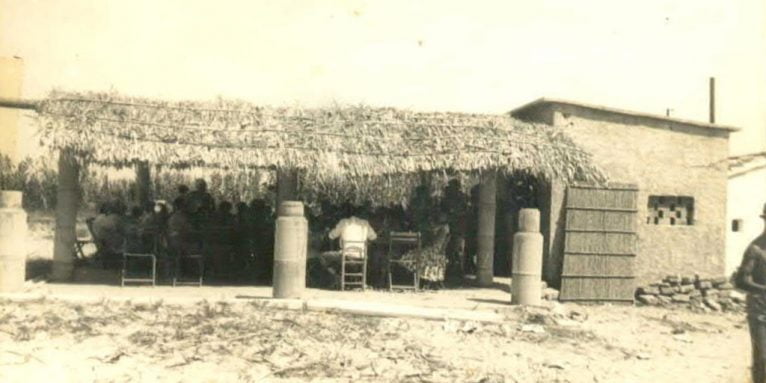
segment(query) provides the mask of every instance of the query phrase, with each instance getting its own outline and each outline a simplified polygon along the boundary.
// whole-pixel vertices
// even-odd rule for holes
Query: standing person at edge
[[[442,211],[446,212],[449,228],[450,235],[446,250],[448,260],[446,274],[445,278],[449,284],[457,286],[463,283],[465,259],[465,245],[466,225],[468,205],[467,196],[462,192],[460,182],[456,179],[452,179],[448,184],[444,191],[444,197],[442,203]]]
[[[766,226],[763,233],[753,240],[746,250],[735,281],[738,288],[747,291],[747,318],[750,330],[752,349],[752,363],[751,370],[753,383],[766,383]],[[766,204],[760,217],[766,219]]]

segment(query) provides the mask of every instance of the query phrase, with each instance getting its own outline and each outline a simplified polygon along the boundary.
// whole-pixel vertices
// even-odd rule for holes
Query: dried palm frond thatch
[[[502,172],[523,171],[546,178],[585,181],[602,180],[602,174],[590,164],[590,156],[578,147],[558,128],[519,121],[503,115],[416,112],[398,109],[361,106],[314,109],[263,107],[240,101],[220,99],[212,102],[180,102],[128,97],[112,93],[76,93],[54,92],[38,105],[43,144],[53,149],[72,148],[82,161],[120,167],[143,161],[167,167],[201,167],[234,170],[249,168],[298,169],[305,192],[325,194],[336,199],[351,196],[380,201],[398,201],[407,185],[419,182],[418,174],[427,173],[474,174],[487,169],[496,169]]]

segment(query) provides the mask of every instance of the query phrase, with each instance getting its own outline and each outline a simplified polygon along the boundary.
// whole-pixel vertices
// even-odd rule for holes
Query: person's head
[[[435,219],[437,224],[442,225],[442,224],[446,224],[448,222],[448,218],[446,212],[440,210],[436,215]]]
[[[359,218],[364,219],[369,219],[371,215],[369,207],[365,205],[359,207],[355,209],[355,211],[353,215]]]
[[[134,218],[137,218],[141,216],[143,212],[143,209],[139,206],[136,205],[136,206],[131,207],[130,212],[130,216]]]
[[[173,208],[174,212],[178,212],[185,211],[186,207],[185,200],[181,197],[177,197],[173,202]]]
[[[253,199],[250,204],[250,208],[255,211],[260,211],[265,209],[267,205],[266,204],[265,200],[261,199]]]
[[[157,202],[154,206],[154,212],[157,214],[163,215],[167,215],[168,213],[168,207],[164,201],[162,202]]]
[[[98,212],[100,213],[98,214],[109,214],[111,209],[111,204],[108,202],[104,202],[100,204]]]
[[[230,202],[226,201],[223,201],[219,203],[218,207],[220,212],[225,213],[230,213],[231,209],[232,209],[232,205]]]
[[[184,184],[180,184],[177,188],[178,193],[181,195],[185,195],[189,191],[189,187],[188,186]]]
[[[340,207],[340,211],[343,217],[349,217],[355,214],[356,212],[354,207],[349,201],[343,203]]]
[[[449,193],[456,193],[461,191],[461,184],[459,180],[457,179],[451,179],[448,183],[446,188],[446,192]]]
[[[112,203],[111,212],[112,214],[125,215],[127,211],[127,207],[120,199],[116,200]]]
[[[247,214],[248,208],[247,204],[243,202],[240,202],[236,204],[236,214],[239,215]]]
[[[479,199],[479,189],[480,191],[479,185],[474,185],[470,190],[470,196],[472,203],[478,203]]]
[[[195,190],[196,190],[200,192],[206,192],[207,188],[207,185],[205,180],[201,178],[195,180]]]

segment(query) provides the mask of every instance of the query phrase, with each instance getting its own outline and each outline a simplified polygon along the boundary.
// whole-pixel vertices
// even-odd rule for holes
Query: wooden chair
[[[341,241],[341,266],[340,287],[341,291],[346,290],[346,286],[359,286],[363,291],[366,287],[367,261],[367,247],[366,241]],[[346,268],[349,266],[359,266],[350,271]]]
[[[421,249],[421,234],[418,232],[402,232],[392,231],[389,235],[388,268],[388,278],[389,290],[398,289],[411,289],[417,291],[420,284],[419,275],[414,265],[402,260],[401,257],[403,255],[402,248],[417,249]],[[412,276],[412,285],[393,285],[392,266],[400,266],[401,269],[409,271]]]

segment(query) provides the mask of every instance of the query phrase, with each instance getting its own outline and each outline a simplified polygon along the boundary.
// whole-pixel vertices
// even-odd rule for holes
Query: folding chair
[[[131,283],[151,283],[152,287],[156,285],[157,256],[158,245],[158,232],[151,232],[140,235],[136,233],[126,239],[124,248],[121,275],[121,286],[124,286],[126,282]],[[151,267],[150,275],[130,275],[131,260],[133,260],[133,266],[139,265],[146,262],[137,262],[141,260],[149,260]],[[149,238],[149,242],[144,240]]]
[[[189,244],[185,244],[179,253],[175,254],[175,265],[172,283],[172,287],[183,285],[193,285],[201,287],[203,283],[203,279],[205,271],[204,258],[204,244],[198,242],[195,247],[194,251],[189,251]],[[185,274],[184,276],[183,267],[185,263],[196,264],[197,272],[196,277],[189,277]],[[200,238],[198,232],[193,238]]]
[[[359,286],[363,291],[366,286],[367,262],[366,241],[341,241],[341,272],[340,285],[341,291],[345,290],[347,286]],[[353,268],[356,270],[346,270],[350,266],[360,266]]]
[[[388,276],[389,290],[398,289],[411,289],[416,291],[419,289],[420,279],[419,273],[415,269],[415,265],[401,259],[401,257],[406,251],[402,249],[421,249],[421,234],[418,232],[402,232],[392,231],[389,235],[388,270]],[[400,268],[412,274],[412,285],[393,285],[392,266],[400,266]],[[395,251],[398,253],[395,256]]]
[[[233,270],[232,267],[235,248],[234,227],[231,225],[217,226],[211,227],[208,231],[205,243],[205,251],[202,253],[206,254],[212,267],[212,275],[209,271],[208,275],[218,277],[230,277]]]
[[[175,272],[173,277],[172,286],[190,285],[202,287],[203,282],[203,278],[205,270],[203,253],[199,252],[200,253],[195,253],[178,256],[176,259],[176,263]],[[183,265],[185,261],[194,261],[193,264],[196,264],[198,272],[197,277],[189,277],[183,274]]]
[[[93,235],[92,226],[94,219],[93,217],[86,219],[86,224],[88,231],[89,237],[77,237],[74,244],[75,250],[75,254],[78,259],[85,260],[86,258],[84,251],[84,246],[90,243],[94,243],[95,245],[95,240]]]

